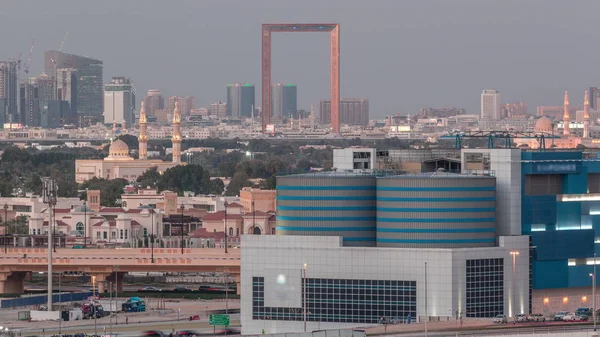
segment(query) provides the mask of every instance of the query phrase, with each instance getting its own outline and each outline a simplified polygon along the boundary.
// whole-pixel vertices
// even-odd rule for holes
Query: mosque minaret
[[[143,160],[147,159],[147,146],[148,142],[147,133],[147,120],[145,108],[143,100],[141,103],[140,115],[139,120],[139,128],[140,128],[138,140],[139,142],[139,159]]]
[[[583,124],[583,134],[582,138],[589,138],[590,115],[589,112],[589,94],[587,90],[585,91],[584,100],[584,111]]]
[[[564,105],[563,126],[563,135],[567,136],[570,135],[570,123],[569,106],[569,102],[568,93],[565,89],[564,101]]]
[[[182,139],[180,126],[181,122],[181,118],[178,101],[175,101],[175,107],[173,113],[173,119],[172,126],[173,130],[172,139],[172,162],[176,164],[181,163],[181,145]]]

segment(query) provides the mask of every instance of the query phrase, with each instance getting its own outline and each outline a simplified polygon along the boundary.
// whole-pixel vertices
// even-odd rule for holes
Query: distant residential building
[[[152,89],[147,91],[147,95],[145,99],[145,107],[147,115],[151,117],[156,117],[156,111],[164,109],[164,99],[160,90]]]
[[[220,101],[219,102],[213,103],[211,105],[209,110],[209,114],[213,116],[217,116],[219,118],[225,118],[227,114],[227,103]]]
[[[175,102],[179,102],[179,106],[180,112],[182,116],[188,116],[191,114],[191,110],[195,108],[195,98],[187,96],[172,96],[167,99],[167,110],[172,112],[175,107]]]
[[[17,96],[18,98],[17,77],[17,62],[13,61],[0,61],[0,124],[7,122],[17,123],[20,122],[17,105],[18,103]]]
[[[507,119],[520,118],[516,116],[527,116],[527,104],[524,102],[512,102],[510,103],[501,104],[500,113],[501,118],[509,118]]]
[[[40,124],[41,122],[41,115],[46,113],[48,108],[49,101],[53,100],[55,94],[54,90],[55,84],[53,78],[46,73],[42,73],[33,79],[31,80],[37,82],[38,91],[38,95],[40,115]]]
[[[73,68],[63,68],[61,69],[57,69],[57,96],[59,100],[68,102],[70,107],[70,112],[64,115],[65,121],[69,124],[73,124],[77,125],[79,119],[78,116],[78,99],[77,86],[78,88],[77,70]]]
[[[273,117],[278,118],[285,118],[294,117],[297,110],[297,89],[296,85],[292,84],[281,83],[277,83],[272,86],[272,97]]]
[[[127,126],[133,125],[135,114],[134,116],[135,104],[135,95],[132,83],[129,78],[123,77],[113,77],[111,83],[105,85],[104,90],[104,124],[110,124],[114,122],[120,124],[124,121]]]
[[[598,87],[590,87],[589,90],[589,105],[590,109],[594,110],[594,109],[598,110],[600,102],[599,103],[600,95],[600,88]]]
[[[70,111],[71,111],[69,103],[65,101],[54,100],[50,100],[46,110],[41,112],[40,117],[40,123],[42,128],[50,129],[54,129],[59,128],[66,124],[65,120],[70,117]]]
[[[275,212],[276,208],[276,190],[265,190],[258,188],[247,187],[243,187],[240,191],[240,202],[243,207],[243,211],[246,212],[260,211],[265,212]]]
[[[77,74],[77,82],[76,109],[80,119],[95,120],[100,120],[104,111],[103,104],[104,103],[103,96],[103,62],[97,59],[50,50],[45,52],[45,72],[52,75],[56,69],[71,68],[76,70]]]
[[[500,111],[499,100],[500,96],[499,91],[495,90],[483,90],[481,97],[481,119],[496,120],[500,119]]]
[[[227,84],[227,116],[234,117],[245,117],[249,118],[253,116],[253,109],[255,105],[255,88],[253,84],[241,83],[235,84]]]
[[[424,108],[419,111],[419,117],[437,117],[444,118],[453,116],[462,115],[466,114],[466,110],[458,108],[450,107],[442,107],[438,108]]]
[[[340,124],[356,125],[360,125],[364,126],[368,125],[369,119],[369,108],[368,99],[342,98],[340,101]],[[329,124],[331,120],[331,100],[322,100],[320,103],[319,118],[320,122],[324,124]]]
[[[39,96],[39,87],[37,81],[33,80],[26,80],[20,84],[20,103],[19,107],[20,113],[20,120],[24,125],[37,127],[41,125],[40,105]]]

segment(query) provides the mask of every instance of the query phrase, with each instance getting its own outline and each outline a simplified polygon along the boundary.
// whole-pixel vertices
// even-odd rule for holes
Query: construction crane
[[[54,91],[56,96],[55,99],[60,99],[58,96],[58,88],[57,59],[62,50],[63,47],[68,35],[67,31],[61,42],[60,46],[53,59],[52,58],[52,62],[54,66],[55,89]]]
[[[31,63],[31,59],[34,48],[35,41],[35,37],[32,41],[30,48],[28,59],[25,65],[24,70],[25,73],[28,79],[29,79],[29,74],[30,70],[29,68]]]
[[[512,139],[536,139],[539,143],[539,151],[546,151],[546,146],[545,139],[556,139],[561,137],[555,135],[543,132],[526,132],[504,131],[460,131],[458,132],[452,132],[446,135],[441,136],[440,139],[455,139],[455,148],[460,149],[462,148],[462,140],[465,138],[487,138],[488,142],[488,148],[494,148],[495,141],[499,139],[504,140],[504,148],[512,148]]]

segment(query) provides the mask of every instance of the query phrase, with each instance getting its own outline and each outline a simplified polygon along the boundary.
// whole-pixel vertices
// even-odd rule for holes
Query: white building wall
[[[252,277],[265,277],[265,305],[269,306],[267,297],[281,289],[269,289],[275,282],[267,279],[276,277],[280,274],[285,274],[291,286],[283,290],[284,297],[278,306],[298,307],[298,299],[302,297],[300,288],[303,265],[307,264],[306,276],[310,278],[388,280],[416,281],[417,293],[417,316],[425,317],[425,262],[427,262],[427,279],[428,315],[433,316],[454,318],[457,311],[465,313],[466,304],[466,259],[479,259],[504,258],[504,279],[505,313],[528,313],[528,302],[529,249],[528,237],[510,237],[500,238],[500,247],[465,249],[413,249],[357,247],[341,247],[340,237],[284,236],[261,236],[243,235],[242,239],[241,262],[241,322],[243,334],[261,334],[264,328],[266,333],[298,332],[304,330],[302,321],[252,320]],[[306,323],[308,331],[327,329],[346,328],[369,325],[358,323],[310,322]],[[516,251],[520,254],[516,259],[514,278],[510,251]],[[516,300],[509,299],[512,295]]]
[[[370,153],[370,158],[369,163],[370,169],[375,169],[376,149],[372,148],[347,148],[343,149],[333,149],[333,167],[340,171],[354,170],[354,162],[363,162],[365,159],[354,159],[354,153],[359,152],[366,152]]]
[[[497,235],[501,236],[506,235],[521,235],[521,157],[521,149],[463,149],[461,152],[461,162],[463,168],[467,167],[465,153],[488,153],[490,157],[490,169],[496,178],[497,185],[496,194],[496,213]]]
[[[104,123],[107,124],[113,123],[114,120],[117,124],[121,124],[125,117],[125,108],[124,91],[104,91]]]

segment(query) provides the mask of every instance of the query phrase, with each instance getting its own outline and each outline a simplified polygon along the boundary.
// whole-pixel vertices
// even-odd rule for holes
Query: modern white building
[[[481,98],[481,119],[496,120],[500,120],[500,107],[499,103],[500,97],[499,91],[495,90],[486,90],[488,89],[482,91]]]
[[[375,169],[376,151],[374,148],[350,147],[352,148],[336,149],[333,150],[333,166],[339,171],[370,170]]]
[[[241,262],[241,322],[243,334],[278,333],[304,331],[304,315],[306,311],[307,331],[356,327],[378,324],[382,318],[422,320],[428,315],[433,320],[453,320],[459,317],[489,317],[503,313],[511,316],[529,311],[529,236],[498,237],[498,246],[481,248],[427,249],[364,247],[343,247],[341,237],[327,236],[261,236],[247,235],[242,237]]]
[[[110,124],[114,122],[118,124],[125,122],[127,127],[131,127],[134,121],[135,97],[133,86],[128,78],[122,77],[113,77],[111,83],[105,85],[104,92],[104,124]]]

